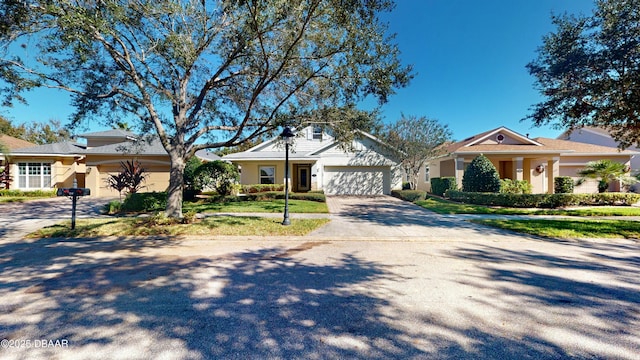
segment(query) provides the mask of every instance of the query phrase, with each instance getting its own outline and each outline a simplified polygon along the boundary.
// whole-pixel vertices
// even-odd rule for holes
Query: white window
[[[321,127],[317,126],[313,128],[313,139],[316,140],[322,140],[323,131]]]
[[[260,178],[260,184],[275,184],[275,167],[271,166],[262,166],[259,168]]]
[[[18,188],[23,189],[44,189],[51,188],[51,164],[47,163],[18,163]]]
[[[429,165],[427,165],[429,164],[425,165],[425,182],[429,182],[430,180]]]

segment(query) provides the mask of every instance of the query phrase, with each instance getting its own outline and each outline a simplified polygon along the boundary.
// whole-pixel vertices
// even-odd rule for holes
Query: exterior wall
[[[166,156],[159,156],[140,158],[128,158],[105,155],[106,156],[91,155],[87,160],[86,171],[86,187],[91,188],[91,196],[102,197],[117,197],[119,192],[108,187],[107,182],[110,175],[115,175],[123,171],[120,163],[129,160],[138,160],[145,170],[147,177],[140,192],[166,191],[169,183],[170,168],[170,164]]]
[[[78,180],[78,186],[84,185],[84,169],[85,167],[83,163],[78,163],[74,157],[19,157],[15,156],[11,158],[11,175],[13,179],[11,183],[10,189],[15,189],[20,190],[19,186],[18,177],[19,172],[18,163],[46,163],[51,164],[51,185],[49,189],[68,187],[72,187],[74,178]]]
[[[593,132],[594,131],[582,130],[579,129],[572,132],[567,136],[564,137],[564,139],[578,142],[605,146],[618,148],[618,144],[613,138],[607,135]],[[636,171],[640,170],[640,155],[635,155],[630,161],[629,165],[631,168],[633,174]],[[636,146],[632,146],[627,149],[629,150],[636,151],[640,151],[640,148]]]

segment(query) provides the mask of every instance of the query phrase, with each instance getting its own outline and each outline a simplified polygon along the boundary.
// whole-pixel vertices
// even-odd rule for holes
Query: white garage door
[[[325,167],[323,187],[326,195],[381,195],[390,193],[390,169],[387,167]]]

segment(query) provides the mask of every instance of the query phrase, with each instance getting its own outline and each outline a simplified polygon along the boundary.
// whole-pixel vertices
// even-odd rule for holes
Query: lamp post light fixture
[[[282,225],[290,225],[289,212],[288,204],[289,192],[289,157],[288,159],[289,151],[289,147],[295,135],[291,129],[287,125],[280,135],[285,143],[285,202],[284,217]]]

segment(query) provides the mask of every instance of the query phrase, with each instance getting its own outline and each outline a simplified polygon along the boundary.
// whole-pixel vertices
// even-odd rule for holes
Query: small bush
[[[285,199],[285,193],[280,191],[270,191],[266,192],[260,192],[248,194],[242,198],[246,200],[263,201],[278,199]],[[326,202],[326,196],[322,193],[313,193],[309,192],[307,193],[289,193],[289,200],[303,200],[321,202]]]
[[[122,210],[123,203],[121,201],[117,200],[113,200],[106,204],[104,208],[105,213],[110,214],[116,214],[121,212]]]
[[[392,190],[391,195],[398,198],[406,201],[413,202],[426,199],[426,195],[427,195],[425,191],[417,190]]]
[[[149,193],[134,193],[128,194],[123,203],[122,210],[128,212],[141,212],[158,211],[166,208],[167,200],[167,192],[151,192]]]
[[[500,193],[509,194],[530,194],[532,191],[532,185],[528,181],[524,180],[514,180],[506,178],[500,180]]]
[[[554,192],[559,194],[562,193],[570,194],[573,193],[574,189],[574,182],[572,178],[567,176],[560,176],[554,178]]]
[[[480,155],[474,158],[464,173],[462,181],[463,191],[468,192],[481,192],[496,193],[500,191],[500,178],[497,170],[488,158],[483,155]]]
[[[457,183],[455,177],[437,177],[431,179],[431,193],[439,196],[443,196],[449,190],[457,190]]]

